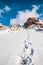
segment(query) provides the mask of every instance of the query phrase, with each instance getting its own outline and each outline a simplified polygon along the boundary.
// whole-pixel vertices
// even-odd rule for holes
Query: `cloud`
[[[27,21],[26,20],[30,17],[34,17],[38,18],[42,15],[40,14],[38,14],[37,11],[38,10],[40,6],[34,5],[31,6],[33,7],[31,11],[29,10],[22,11],[18,11],[18,13],[16,17],[16,18],[10,20],[10,24],[12,25],[16,24],[20,24],[22,25],[25,24],[23,23]]]
[[[6,12],[10,11],[12,9],[10,7],[6,5],[4,9]]]
[[[2,23],[0,23],[0,26],[2,26]]]
[[[5,13],[5,11],[7,12],[11,10],[11,8],[6,5],[5,8],[3,9],[2,10],[0,9],[0,18],[2,18],[2,13]],[[4,10],[6,10],[4,11]]]
[[[2,18],[2,13],[4,13],[4,10],[0,10],[0,18]]]

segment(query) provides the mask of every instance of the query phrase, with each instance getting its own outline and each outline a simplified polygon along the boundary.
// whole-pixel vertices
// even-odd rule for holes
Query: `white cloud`
[[[0,26],[2,26],[2,23],[0,23]]]
[[[5,13],[4,10],[7,12],[11,10],[11,8],[6,5],[4,9],[1,10],[0,8],[0,18],[2,18],[2,13]]]
[[[26,20],[30,17],[34,17],[38,18],[42,15],[40,14],[38,14],[37,11],[38,10],[40,6],[34,5],[32,5],[33,9],[31,11],[29,10],[22,11],[18,11],[17,17],[13,19],[10,20],[10,24],[13,25],[16,23],[17,24],[18,23],[22,25],[25,24],[23,23],[27,21]]]
[[[0,10],[0,19],[2,17],[2,13],[4,13],[4,11],[2,10]]]
[[[10,11],[12,9],[10,7],[6,5],[4,9],[6,12]]]

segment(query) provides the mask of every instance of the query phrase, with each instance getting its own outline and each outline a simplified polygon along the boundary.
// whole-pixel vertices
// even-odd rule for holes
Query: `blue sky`
[[[26,10],[30,10],[28,11],[29,14],[30,14],[30,17],[31,17],[31,13],[33,13],[32,15],[34,16],[36,14],[37,16],[36,17],[40,19],[43,19],[43,0],[0,0],[0,23],[2,23],[3,25],[10,25],[11,22],[14,20],[14,21],[16,20],[17,21],[18,19],[20,19],[19,21],[21,21],[22,19],[20,19],[20,16],[21,18],[23,17],[24,19],[25,17],[23,17],[24,16],[24,14],[22,15],[22,13],[27,12]],[[35,10],[33,8],[36,8],[35,13],[30,11],[32,11],[32,9]],[[29,11],[31,12],[31,13],[29,13]],[[21,17],[21,15],[23,16]],[[39,14],[40,16],[38,16]],[[37,9],[37,8],[39,8]],[[12,19],[12,21],[11,20]],[[34,5],[34,6],[33,6]],[[41,15],[40,14],[41,14]],[[27,15],[26,15],[27,16]],[[24,20],[25,21],[25,20]],[[11,22],[10,22],[11,21]]]

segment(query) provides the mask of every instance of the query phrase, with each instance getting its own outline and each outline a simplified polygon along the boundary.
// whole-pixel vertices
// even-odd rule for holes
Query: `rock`
[[[26,22],[24,23],[23,27],[26,28],[34,24],[35,25],[39,28],[39,27],[42,28],[43,28],[43,24],[41,20],[41,24],[40,22],[37,18],[31,17],[33,18],[28,18]]]

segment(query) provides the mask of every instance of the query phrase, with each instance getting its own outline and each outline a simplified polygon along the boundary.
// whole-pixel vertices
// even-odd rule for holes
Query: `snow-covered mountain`
[[[27,28],[32,25],[34,24],[34,25],[40,29],[43,29],[43,21],[33,17],[30,18],[29,17],[25,23],[24,23],[23,27]]]
[[[38,20],[39,19],[33,18],[29,18],[23,26],[19,25],[13,25],[15,26],[9,25],[11,26],[6,26],[0,25],[0,65],[43,65],[43,22]]]
[[[0,65],[43,65],[43,31],[39,30],[41,31],[31,28],[32,29],[27,29],[21,28],[18,30],[16,29],[13,31],[8,28],[5,30],[0,31]],[[27,58],[27,62],[26,60]]]

